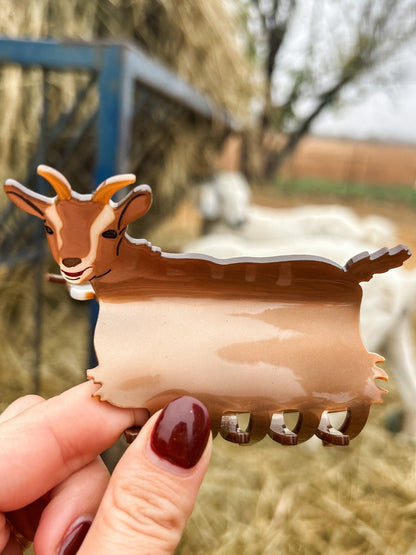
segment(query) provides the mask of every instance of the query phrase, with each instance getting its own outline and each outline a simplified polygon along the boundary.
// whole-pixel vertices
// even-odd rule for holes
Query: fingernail
[[[208,411],[204,405],[198,400],[188,396],[184,396],[174,400],[165,407],[158,419],[152,432],[150,443],[151,448],[157,456],[181,468],[188,469],[196,465],[204,451],[210,435],[211,423]]]
[[[64,538],[63,542],[60,548],[58,555],[76,555],[91,525],[91,520],[87,520],[82,518],[75,521],[68,531]]]

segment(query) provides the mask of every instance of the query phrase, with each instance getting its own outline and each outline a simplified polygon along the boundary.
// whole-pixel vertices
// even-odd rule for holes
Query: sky
[[[398,86],[372,91],[360,101],[352,105],[323,113],[313,126],[312,132],[319,135],[363,139],[374,139],[382,141],[402,142],[416,144],[416,78],[413,82]]]

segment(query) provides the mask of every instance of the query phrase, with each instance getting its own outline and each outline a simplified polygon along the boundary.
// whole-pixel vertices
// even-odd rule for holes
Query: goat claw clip
[[[235,443],[250,444],[267,436],[284,445],[293,445],[305,441],[315,434],[326,444],[345,445],[359,433],[366,422],[371,404],[380,402],[384,391],[375,384],[375,379],[387,379],[386,373],[375,365],[383,358],[366,350],[359,332],[359,316],[362,294],[360,283],[403,264],[411,254],[405,246],[359,254],[341,266],[327,259],[314,256],[286,256],[266,258],[239,258],[223,260],[195,254],[167,254],[144,240],[133,239],[126,232],[127,225],[147,212],[151,204],[151,189],[146,185],[137,186],[117,203],[110,199],[123,186],[136,182],[133,174],[116,176],[104,181],[91,196],[75,193],[64,176],[43,164],[37,170],[56,190],[57,196],[52,198],[36,194],[13,180],[6,181],[5,192],[17,206],[44,221],[47,240],[64,279],[71,286],[87,287],[97,298],[100,306],[94,341],[99,364],[87,372],[88,378],[101,386],[95,395],[117,406],[144,408],[151,414],[182,394],[194,396],[206,405],[211,416],[213,433]],[[345,411],[345,420],[336,429],[331,422],[331,413]],[[238,413],[250,414],[247,429],[240,429]],[[287,413],[296,413],[296,422],[290,428],[286,423]]]

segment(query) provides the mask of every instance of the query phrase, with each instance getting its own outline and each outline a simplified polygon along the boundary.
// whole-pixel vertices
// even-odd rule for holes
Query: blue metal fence
[[[86,70],[97,78],[99,94],[99,104],[97,122],[97,137],[98,145],[95,172],[95,183],[98,184],[110,175],[128,170],[128,155],[130,148],[132,120],[134,113],[134,88],[138,85],[144,85],[165,97],[176,102],[202,117],[220,122],[228,128],[237,130],[238,124],[230,115],[218,107],[208,98],[197,91],[164,66],[150,57],[142,50],[128,43],[97,42],[87,43],[69,41],[14,39],[0,38],[0,65],[17,64],[23,67],[40,67],[45,70]]]
[[[149,56],[141,49],[128,43],[120,43],[105,41],[90,43],[48,39],[40,40],[0,38],[0,66],[16,64],[24,68],[41,68],[44,76],[44,88],[48,87],[46,75],[51,71],[82,71],[91,75],[84,86],[78,93],[70,110],[60,116],[52,129],[46,129],[48,95],[44,93],[44,104],[41,125],[41,131],[36,152],[28,173],[28,180],[39,192],[45,185],[44,180],[36,180],[35,171],[37,164],[47,161],[45,155],[49,144],[58,138],[80,104],[94,85],[98,91],[98,106],[79,130],[72,142],[66,146],[66,157],[70,156],[74,146],[91,127],[95,127],[96,154],[91,183],[91,189],[112,175],[130,171],[129,160],[133,119],[136,111],[135,100],[135,90],[141,86],[207,120],[219,123],[226,129],[237,130],[239,126],[232,117],[166,67]],[[37,319],[41,319],[41,307],[40,294],[42,265],[39,261],[43,252],[42,234],[31,219],[25,219],[25,226],[35,226],[30,245],[24,244],[10,255],[8,245],[8,235],[16,242],[15,228],[11,225],[1,238],[0,262],[11,266],[22,261],[33,261],[35,265],[35,282],[37,290],[38,305],[35,309]],[[38,350],[34,364],[34,391],[38,393],[40,386],[39,368],[40,344],[40,322],[35,327],[37,331],[35,345]],[[0,215],[0,228],[7,229],[6,223],[14,218],[10,204]],[[97,307],[94,303],[91,309],[93,323],[96,317]]]

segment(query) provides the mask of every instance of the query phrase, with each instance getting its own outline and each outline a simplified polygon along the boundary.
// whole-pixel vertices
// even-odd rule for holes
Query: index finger
[[[141,425],[147,420],[147,412],[143,410],[123,409],[116,407],[92,397],[98,386],[88,381],[44,402],[39,403],[16,416],[0,424],[0,474],[3,478],[0,490],[0,511],[11,511],[26,505],[43,495],[71,474],[88,463],[114,443],[125,429],[135,425]]]

